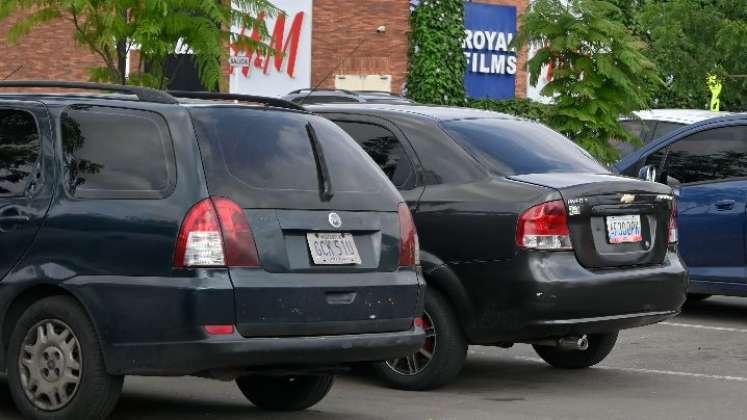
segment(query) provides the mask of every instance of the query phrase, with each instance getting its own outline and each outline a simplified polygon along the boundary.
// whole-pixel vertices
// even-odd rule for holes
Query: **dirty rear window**
[[[333,191],[337,193],[373,193],[382,188],[383,175],[371,160],[344,131],[328,120],[309,114],[242,107],[195,107],[190,110],[198,136],[211,192],[219,190],[221,194],[234,197],[245,197],[250,194],[259,195],[263,192],[319,192],[320,182],[316,162],[306,126],[311,123],[322,147]]]

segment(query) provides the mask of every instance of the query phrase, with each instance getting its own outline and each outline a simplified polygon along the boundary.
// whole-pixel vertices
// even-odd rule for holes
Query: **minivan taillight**
[[[176,247],[174,263],[175,267],[256,267],[260,266],[258,254],[252,231],[247,218],[240,206],[231,200],[220,197],[212,197],[200,201],[189,210],[182,224]]]
[[[669,226],[669,230],[668,241],[671,245],[678,242],[678,210],[677,201],[675,197],[672,202],[672,212],[670,217]]]
[[[413,218],[409,208],[405,203],[399,203],[398,211],[400,226],[400,261],[399,265],[402,267],[408,267],[415,266],[420,264],[420,254],[418,237]]]
[[[523,213],[519,218],[517,228],[517,234],[516,239],[518,246],[529,249],[552,250],[569,250],[573,248],[570,238],[568,224],[568,217],[565,205],[562,200],[557,200],[544,203],[530,208]]]

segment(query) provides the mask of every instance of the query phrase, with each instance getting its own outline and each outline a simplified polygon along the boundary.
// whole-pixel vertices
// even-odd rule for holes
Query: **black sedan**
[[[418,353],[378,365],[377,370],[393,386],[405,389],[430,389],[449,382],[462,368],[468,344],[510,346],[516,343],[530,343],[547,363],[560,368],[585,368],[600,362],[611,352],[620,330],[655,323],[677,315],[686,297],[687,273],[677,253],[676,204],[669,186],[614,175],[570,140],[540,124],[497,113],[467,109],[409,105],[344,104],[308,107],[341,126],[363,147],[402,193],[413,212],[420,239],[423,271],[428,285],[425,320],[428,339]]]

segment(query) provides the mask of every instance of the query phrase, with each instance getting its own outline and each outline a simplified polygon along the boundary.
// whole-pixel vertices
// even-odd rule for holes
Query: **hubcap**
[[[392,359],[386,362],[387,366],[398,374],[409,376],[416,375],[424,370],[430,363],[437,350],[437,337],[435,325],[427,312],[423,316],[426,338],[423,346],[415,353],[403,358]]]
[[[30,329],[24,339],[18,361],[21,384],[27,398],[39,409],[46,411],[56,411],[66,406],[74,397],[79,387],[82,370],[81,355],[79,341],[70,327],[61,321],[52,319],[48,319],[40,322]]]

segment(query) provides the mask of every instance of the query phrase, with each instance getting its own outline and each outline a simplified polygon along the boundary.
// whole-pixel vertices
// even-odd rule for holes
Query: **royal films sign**
[[[271,37],[269,41],[272,52],[261,53],[257,51],[240,51],[234,44],[230,48],[230,93],[270,96],[282,96],[295,89],[308,88],[311,84],[311,46],[312,24],[312,0],[273,0],[272,3],[285,13],[272,17],[258,16],[264,22]],[[260,40],[260,36],[256,28],[243,28],[233,27],[232,31]]]
[[[516,74],[518,67],[518,61],[516,53],[510,45],[517,32],[517,8],[512,6],[502,6],[470,2],[465,4],[465,38],[463,42],[463,47],[468,63],[467,70],[465,74],[465,83],[468,96],[472,98],[491,98],[498,99],[515,97]]]

